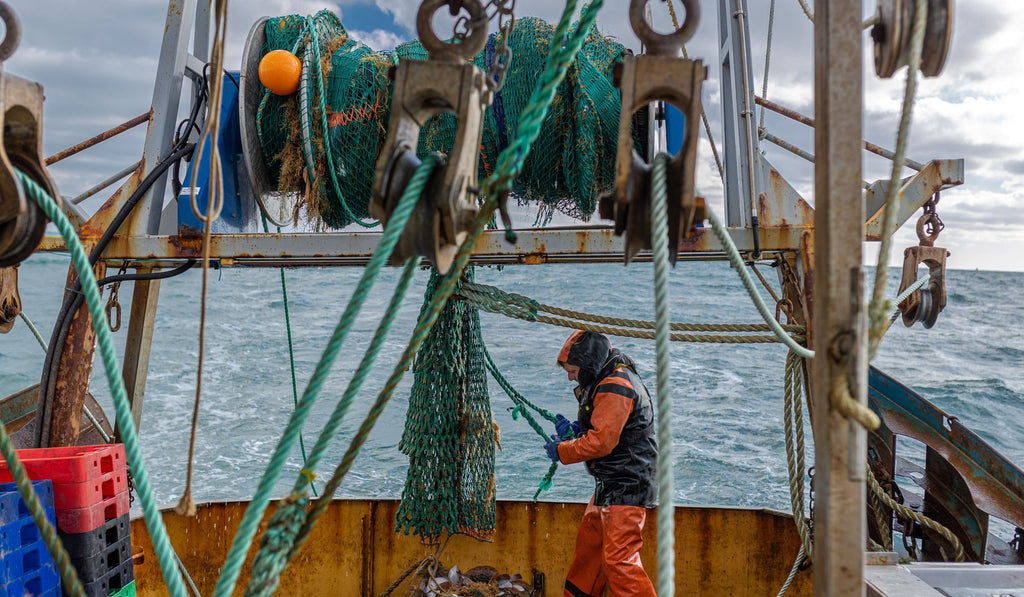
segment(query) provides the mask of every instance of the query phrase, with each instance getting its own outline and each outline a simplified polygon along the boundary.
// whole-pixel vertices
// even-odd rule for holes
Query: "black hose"
[[[45,420],[44,411],[49,412],[46,406],[50,401],[54,394],[61,353],[74,315],[81,305],[80,301],[76,302],[76,296],[81,297],[81,282],[77,278],[65,298],[52,331],[42,370],[39,399],[40,407],[37,412],[36,446],[41,442]],[[107,247],[115,234],[137,205],[145,194],[170,167],[194,149],[194,144],[186,143],[174,149],[148,173],[115,216],[89,255],[90,265],[94,265]]]
[[[40,384],[40,398],[37,410],[37,423],[35,445],[39,445],[45,428],[49,422],[48,400],[44,401],[42,396],[52,396],[54,392],[60,361],[57,357],[61,353],[68,334],[73,316],[81,307],[84,301],[84,293],[73,289],[65,303],[67,309],[62,308],[57,324],[55,324],[50,346],[42,371],[43,375]],[[140,274],[121,274],[105,277],[97,281],[98,288],[115,282],[159,280],[170,278],[184,273],[196,265],[197,260],[191,259],[184,264],[174,269]],[[58,343],[56,350],[52,349],[54,341]]]

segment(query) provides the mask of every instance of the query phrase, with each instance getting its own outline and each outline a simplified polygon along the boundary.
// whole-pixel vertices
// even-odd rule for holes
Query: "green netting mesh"
[[[284,98],[269,95],[257,113],[258,131],[270,175],[282,191],[303,190],[303,169],[311,181],[308,210],[330,228],[344,227],[355,218],[367,219],[376,160],[386,137],[392,84],[386,72],[400,58],[426,59],[426,52],[418,41],[407,42],[389,53],[375,51],[349,37],[337,16],[326,10],[308,18],[294,15],[267,20],[265,52],[275,49],[295,50],[300,57],[319,48],[322,58],[319,73],[304,71],[303,80],[309,92],[302,103],[298,94]],[[621,94],[612,84],[612,70],[626,49],[600,34],[593,29],[560,87],[539,136],[512,191],[519,202],[534,201],[584,221],[595,211],[598,194],[612,189]],[[519,18],[508,43],[514,54],[502,89],[486,112],[478,172],[482,179],[496,168],[498,155],[515,135],[519,117],[543,69],[553,31],[552,25],[535,18]],[[452,148],[456,118],[447,114],[432,118],[421,132],[419,153],[431,151],[447,152]],[[502,40],[500,34],[491,36],[486,47],[472,61],[485,70]],[[324,139],[319,111],[321,103],[326,111],[327,135]],[[309,132],[308,152],[303,152],[302,126]],[[323,98],[316,89],[321,72],[323,77]],[[634,135],[634,146],[643,152],[638,133]]]
[[[495,486],[494,469],[496,437],[487,388],[486,372],[478,310],[464,301],[450,300],[425,341],[413,366],[414,380],[407,413],[406,426],[398,448],[411,459],[396,520],[396,531],[411,532],[427,539],[460,532],[482,539],[490,538],[495,522]],[[426,292],[424,307],[429,303],[442,276],[433,268]],[[473,281],[473,268],[467,268],[462,281]]]

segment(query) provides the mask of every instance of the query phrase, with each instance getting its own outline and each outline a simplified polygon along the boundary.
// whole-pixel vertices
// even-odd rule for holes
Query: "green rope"
[[[892,308],[891,303],[884,296],[888,275],[888,262],[892,241],[892,237],[896,227],[896,203],[901,175],[906,159],[906,148],[909,135],[910,124],[917,84],[917,75],[920,68],[927,13],[927,0],[914,0],[914,16],[908,63],[907,80],[890,179],[885,198],[885,210],[872,299],[869,308],[869,344],[868,348],[869,360],[873,358],[883,335],[888,326],[887,316]]]
[[[341,424],[369,374],[391,328],[420,263],[420,258],[416,257],[407,261],[388,307],[367,350],[345,392],[321,433],[287,500],[278,508],[268,525],[268,530],[275,529],[275,538],[262,545],[253,565],[253,579],[246,591],[246,596],[258,596],[271,595],[276,588],[280,574],[305,542],[313,526],[305,526],[311,515],[306,512],[308,501],[305,494],[305,488],[340,428]],[[340,480],[333,479],[324,487],[324,494],[316,503],[324,508],[329,504],[340,484]],[[257,570],[263,580],[256,582]]]
[[[335,489],[349,469],[367,436],[386,406],[454,289],[468,261],[472,248],[497,207],[497,196],[492,193],[506,191],[529,153],[530,146],[540,131],[541,125],[558,85],[594,22],[603,0],[596,0],[582,11],[579,27],[563,43],[576,4],[574,0],[569,0],[555,33],[541,85],[535,90],[521,120],[515,141],[501,153],[498,170],[483,183],[485,201],[470,226],[470,231],[457,253],[452,267],[442,280],[431,302],[422,312],[409,344],[378,397],[324,491],[326,497],[330,489]],[[245,556],[243,548],[251,542],[256,526],[265,509],[269,491],[287,454],[271,459],[267,472],[242,521],[215,592],[216,597],[226,597],[232,591]],[[378,258],[381,263],[388,258],[409,214],[398,217],[413,185],[411,181],[406,191],[364,273],[365,279]],[[326,509],[328,500],[321,498],[309,514],[299,536],[304,539],[315,520],[314,514]],[[308,413],[305,396],[288,426],[290,430],[297,418],[303,420]],[[315,396],[322,384],[315,374],[305,395]],[[333,360],[334,355],[328,357],[333,341],[320,361]],[[302,546],[297,542],[290,557]],[[351,307],[360,292],[358,286]],[[286,440],[283,436],[278,452]],[[391,244],[383,250],[387,239]],[[414,202],[407,205],[410,212]]]
[[[466,282],[460,292],[477,307],[493,312],[498,312],[503,305],[513,305],[519,310],[526,312],[529,321],[537,321],[538,313],[543,312],[569,319],[612,326],[653,330],[656,326],[653,321],[597,315],[556,307],[539,302],[534,299],[515,293],[509,293],[492,286]],[[670,329],[676,331],[699,332],[765,332],[772,330],[767,324],[704,324],[671,322]],[[804,325],[781,325],[783,330],[800,334],[805,333]]]
[[[294,348],[292,331],[290,323],[290,315],[285,272],[285,268],[279,268],[284,312],[289,353],[289,358],[291,381],[293,400],[293,408],[298,406],[297,378],[295,365]],[[299,444],[302,457],[304,464],[307,460],[307,456],[303,437],[300,431],[299,436]],[[269,233],[266,215],[261,212],[262,225],[265,233]],[[309,484],[314,497],[317,495],[317,491],[312,481]],[[281,234],[281,227],[277,226],[277,233]]]
[[[814,357],[814,352],[799,344],[789,336],[785,332],[769,311],[763,299],[757,291],[755,284],[747,271],[742,258],[728,233],[715,214],[714,210],[708,209],[707,214],[714,233],[726,251],[731,265],[737,271],[748,294],[765,322],[770,328],[778,339],[785,344],[800,357],[809,359]]]
[[[23,311],[19,311],[19,315],[20,317],[29,329],[37,341],[45,352],[49,351],[47,343],[42,336],[39,331],[33,323]]]
[[[364,228],[371,228],[378,225],[378,221],[363,222],[351,211],[338,183],[328,131],[326,98],[323,82],[324,77],[321,68],[322,63],[319,36],[312,31],[315,25],[312,17],[306,16],[307,27],[311,30],[311,44],[314,50],[315,68],[309,70],[315,71],[316,75],[320,120],[324,148],[329,171],[329,177],[334,191],[343,210],[348,218]],[[303,112],[304,117],[309,113]]]
[[[329,341],[298,405],[294,411],[245,514],[233,542],[214,592],[215,597],[226,597],[232,593],[248,550],[269,501],[270,493],[286,462],[295,440],[319,395],[349,331],[377,276],[388,260],[411,213],[425,185],[429,173],[437,163],[434,159],[428,157],[420,165],[392,215],[393,221],[384,232],[359,281],[348,304]]]
[[[73,227],[55,201],[38,184],[18,170],[19,179],[26,192],[41,208],[60,231],[78,274],[96,334],[98,348],[103,364],[115,407],[117,425],[120,430],[133,480],[143,508],[144,517],[170,594],[174,597],[185,597],[185,589],[163,521],[155,502],[138,443],[138,438],[117,360],[108,322],[104,312],[99,290],[86,253]],[[66,578],[62,566],[61,575],[69,590],[80,589],[80,585],[74,576]],[[58,563],[67,562],[67,555],[50,549]],[[8,457],[8,464],[13,470],[22,467],[15,457],[13,461]],[[39,502],[32,494],[26,503]],[[42,531],[45,537],[48,528],[44,525]]]
[[[331,418],[339,423],[358,394],[395,319],[402,301],[410,286],[416,271],[420,267],[421,258],[417,256],[407,261],[389,306],[378,326],[377,331],[343,397]],[[288,562],[299,552],[316,522],[326,509],[337,490],[377,419],[383,411],[383,405],[375,406],[368,414],[346,452],[347,460],[344,456],[324,488],[324,493],[307,515],[288,556]],[[331,436],[337,434],[337,424],[330,429]],[[325,426],[325,436],[328,430]]]
[[[653,253],[656,363],[656,388],[657,434],[660,441],[657,453],[657,472],[659,503],[657,509],[657,561],[658,565],[657,592],[659,596],[672,597],[675,591],[674,508],[674,478],[672,450],[672,398],[670,340],[670,318],[668,293],[669,241],[667,206],[667,183],[666,168],[671,156],[660,152],[655,158],[652,166],[651,179],[650,211],[651,241]]]
[[[530,408],[552,423],[556,423],[556,417],[549,411],[535,405],[516,390],[499,371],[488,351],[484,348],[484,354],[487,369],[503,390],[516,406],[512,409],[511,413],[513,420],[517,420],[521,415],[546,443],[551,439],[543,428],[526,409]],[[559,463],[553,462],[539,484],[533,498],[535,502],[538,498],[541,492],[549,490],[553,483],[553,478]],[[572,439],[570,430],[561,438],[565,440]]]

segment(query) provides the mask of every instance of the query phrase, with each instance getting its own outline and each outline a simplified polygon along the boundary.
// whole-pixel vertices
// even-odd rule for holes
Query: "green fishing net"
[[[488,395],[483,345],[478,310],[464,301],[449,300],[425,341],[413,365],[414,379],[407,413],[405,429],[398,448],[409,457],[409,467],[400,505],[396,517],[396,531],[412,532],[426,539],[434,539],[442,535],[461,533],[483,539],[490,538],[495,526],[495,482],[494,471],[496,434]],[[442,276],[433,268],[423,305],[426,309]],[[461,282],[474,280],[471,266],[466,271]]]
[[[386,138],[392,85],[387,70],[401,58],[427,59],[426,52],[418,41],[404,43],[391,52],[377,52],[349,37],[338,17],[326,9],[310,17],[291,15],[267,20],[265,52],[276,49],[294,51],[307,64],[314,64],[317,50],[321,56],[319,68],[304,68],[300,92],[284,98],[267,93],[257,113],[257,129],[270,177],[282,191],[300,191],[308,185],[308,212],[329,228],[342,228],[356,219],[367,221],[375,164]],[[612,83],[612,70],[626,49],[592,28],[583,47],[560,86],[538,137],[511,192],[521,202],[538,202],[550,212],[557,211],[585,221],[595,211],[598,194],[612,190],[621,96]],[[515,138],[519,119],[544,68],[554,27],[537,18],[518,18],[508,42],[513,54],[503,87],[486,111],[478,171],[481,180],[495,169],[500,152]],[[447,114],[431,118],[421,132],[418,152],[449,151],[454,143],[456,116]],[[474,57],[473,63],[486,71],[502,42],[501,33],[490,36],[486,48]],[[643,154],[642,132],[634,125],[634,146]]]

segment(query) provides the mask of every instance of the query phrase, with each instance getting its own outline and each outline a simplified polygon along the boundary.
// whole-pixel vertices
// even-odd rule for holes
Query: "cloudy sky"
[[[909,157],[922,162],[935,158],[965,158],[966,185],[943,193],[938,211],[946,226],[937,244],[950,249],[949,267],[962,269],[1024,270],[1024,67],[1024,48],[1019,39],[1024,27],[1024,5],[994,0],[957,0],[952,49],[942,76],[922,82],[910,136]],[[23,27],[21,47],[4,65],[4,70],[42,83],[46,90],[44,150],[48,155],[149,110],[167,7],[161,0],[28,0],[14,3]],[[413,37],[417,0],[344,0],[338,4],[306,0],[236,0],[229,3],[228,69],[238,69],[244,39],[252,23],[261,15],[310,14],[326,6],[337,11],[352,35],[381,50]],[[777,0],[767,97],[813,117],[813,28],[795,0]],[[140,158],[144,131],[140,128],[67,160],[51,169],[63,195],[73,196]],[[885,147],[893,148],[905,80],[904,70],[888,81],[877,79],[870,64],[870,43],[865,43],[865,131],[867,139]],[[721,138],[717,60],[717,2],[702,0],[703,19],[688,48],[692,57],[703,58],[711,67],[703,96],[716,140]],[[766,155],[799,192],[813,203],[812,166],[767,143]],[[765,55],[769,0],[749,0],[755,85],[760,93]],[[599,17],[600,30],[636,50],[638,45],[626,21],[627,0],[608,0]],[[697,185],[720,210],[722,190],[707,141],[702,137]],[[765,124],[774,133],[813,153],[812,131],[769,113]],[[517,14],[557,20],[561,3],[541,0],[516,0]],[[888,178],[889,162],[864,154],[865,179]],[[911,226],[898,233],[892,263],[901,263],[903,247],[917,243]],[[656,23],[670,23],[662,0],[651,0]],[[873,263],[878,244],[869,244],[865,258]],[[93,211],[102,200],[100,196],[82,205]],[[874,4],[866,2],[865,17],[874,12]]]

